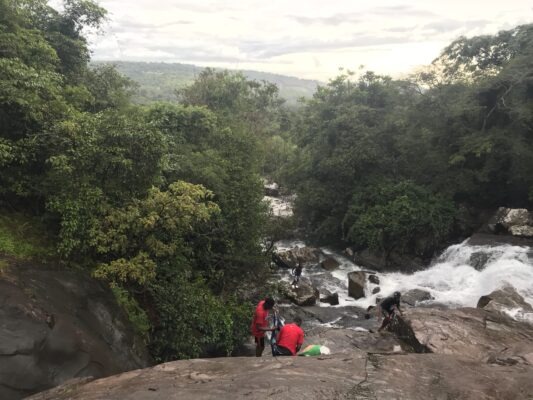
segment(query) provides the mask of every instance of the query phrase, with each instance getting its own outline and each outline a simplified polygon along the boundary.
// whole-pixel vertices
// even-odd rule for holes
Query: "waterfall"
[[[319,266],[314,266],[304,269],[303,277],[307,278],[320,289],[339,293],[340,306],[352,305],[365,308],[376,303],[376,297],[384,297],[397,290],[403,292],[415,289],[425,290],[431,294],[434,299],[425,303],[430,304],[439,304],[454,308],[459,307],[475,307],[480,297],[509,284],[529,303],[533,305],[533,250],[526,246],[500,245],[470,245],[467,240],[462,243],[450,246],[425,269],[411,274],[393,272],[376,273],[380,280],[380,293],[372,295],[372,291],[377,285],[367,284],[365,298],[356,300],[349,297],[347,291],[347,276],[349,272],[363,269],[340,254],[326,248],[321,249],[325,254],[332,256],[340,262],[340,267],[332,272],[325,271]],[[277,249],[281,250],[297,246],[304,246],[304,242],[280,242]],[[280,271],[281,279],[290,280],[290,271]],[[509,310],[509,314],[520,314],[520,310]],[[527,319],[533,319],[533,315],[526,315]]]

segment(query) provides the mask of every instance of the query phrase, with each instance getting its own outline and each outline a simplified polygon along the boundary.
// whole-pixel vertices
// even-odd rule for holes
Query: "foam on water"
[[[322,249],[325,254],[332,256],[340,263],[340,267],[331,273],[317,266],[304,269],[303,277],[309,279],[321,290],[325,289],[339,294],[340,306],[353,305],[365,308],[376,303],[376,296],[384,297],[397,290],[403,292],[413,289],[421,289],[429,292],[435,299],[427,303],[438,303],[453,307],[475,307],[479,298],[508,284],[512,285],[524,298],[527,302],[533,305],[533,250],[528,247],[507,245],[489,246],[472,246],[465,242],[451,246],[426,269],[412,274],[394,273],[377,273],[380,280],[381,292],[372,296],[371,291],[376,285],[369,283],[365,289],[366,295],[364,299],[354,300],[348,296],[347,274],[362,269],[346,258],[328,249]],[[533,316],[520,310],[508,310],[509,315],[522,319],[533,320]],[[301,247],[306,244],[299,242],[284,242],[281,247],[286,249],[296,246]],[[291,278],[289,271],[280,272],[282,279],[290,282]],[[482,264],[476,269],[476,265],[481,263],[475,260],[483,259]]]

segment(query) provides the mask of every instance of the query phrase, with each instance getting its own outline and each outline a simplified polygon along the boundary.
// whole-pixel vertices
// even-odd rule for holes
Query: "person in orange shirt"
[[[270,328],[267,319],[269,315],[269,311],[274,307],[275,301],[269,297],[261,301],[260,301],[255,310],[253,319],[251,327],[251,332],[255,339],[256,347],[256,357],[261,357],[264,350],[265,344],[264,335],[265,337],[265,332],[274,332],[277,328]]]
[[[274,355],[279,356],[295,356],[300,349],[304,341],[304,332],[301,328],[302,320],[300,317],[295,317],[294,322],[284,325],[281,329],[277,337],[277,343],[274,351]]]

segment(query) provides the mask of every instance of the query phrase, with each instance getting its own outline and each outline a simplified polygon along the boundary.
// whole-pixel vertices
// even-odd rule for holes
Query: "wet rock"
[[[350,258],[354,256],[354,250],[349,247],[348,247],[343,251],[344,255],[345,255]]]
[[[294,268],[300,261],[303,265],[308,264],[318,264],[321,253],[319,249],[311,247],[296,247],[286,251],[274,253],[273,258],[274,262],[281,267],[288,268]]]
[[[327,257],[322,261],[320,262],[320,266],[324,269],[328,271],[332,271],[336,269],[340,266],[340,264],[335,258],[331,257]]]
[[[476,307],[490,311],[503,312],[515,309],[522,309],[524,312],[533,313],[533,307],[527,302],[524,299],[512,286],[508,285],[501,289],[494,291],[488,295],[480,297]]]
[[[423,290],[417,289],[413,289],[401,295],[401,302],[407,304],[411,306],[415,306],[420,302],[434,299],[432,295],[428,292]]]
[[[471,254],[470,259],[470,265],[478,271],[481,271],[489,260],[490,259],[490,255],[486,253],[482,252],[475,252]]]
[[[366,273],[362,271],[356,271],[348,273],[348,294],[355,299],[359,299],[360,298],[365,297],[365,292],[364,292],[366,280]]]
[[[332,293],[328,291],[324,291],[323,289],[323,296],[320,298],[320,302],[327,303],[329,303],[331,305],[337,305],[339,304],[339,300],[338,293]]]
[[[372,290],[372,294],[375,294],[380,293],[381,290],[380,287],[376,287]]]
[[[368,282],[375,283],[373,284],[379,285],[380,283],[379,277],[376,275],[369,275],[368,280],[370,281]]]

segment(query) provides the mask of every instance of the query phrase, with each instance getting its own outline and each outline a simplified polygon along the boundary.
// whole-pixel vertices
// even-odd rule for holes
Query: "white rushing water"
[[[412,274],[396,273],[376,273],[380,280],[380,293],[372,295],[372,291],[377,285],[369,283],[366,288],[366,298],[355,300],[347,295],[347,276],[349,272],[363,269],[341,255],[326,249],[322,249],[325,254],[333,256],[341,264],[339,268],[331,273],[318,266],[305,268],[302,277],[309,279],[320,289],[325,289],[339,294],[340,306],[351,305],[365,308],[370,305],[375,305],[377,296],[384,297],[397,290],[403,292],[418,288],[428,292],[435,298],[428,304],[437,303],[453,307],[475,307],[480,297],[509,284],[521,294],[527,302],[533,305],[533,250],[529,247],[507,245],[489,246],[472,246],[465,242],[451,246],[426,269]],[[304,242],[279,242],[278,250],[304,246]],[[522,310],[509,310],[509,315],[533,320],[533,315],[523,315]],[[280,271],[283,280],[291,280],[290,271]]]

